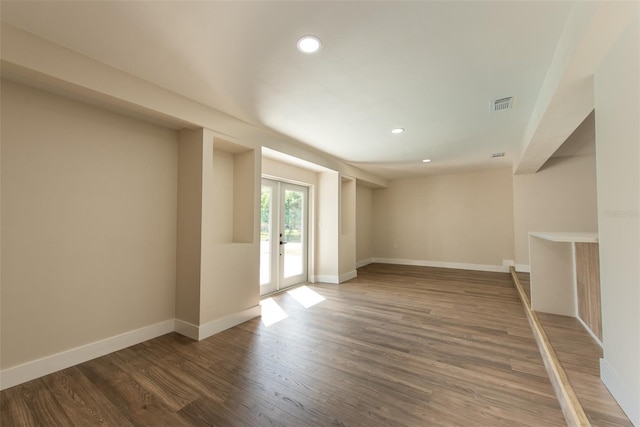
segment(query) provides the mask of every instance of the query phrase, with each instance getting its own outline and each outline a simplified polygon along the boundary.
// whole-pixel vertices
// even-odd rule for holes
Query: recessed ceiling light
[[[427,163],[431,162],[431,159],[424,159],[423,158],[422,163]]]
[[[313,53],[319,50],[321,43],[319,39],[314,36],[308,35],[300,38],[297,43],[298,50],[304,53]]]
[[[395,134],[399,134],[404,132],[406,130],[403,128],[395,128],[391,130],[391,133]]]

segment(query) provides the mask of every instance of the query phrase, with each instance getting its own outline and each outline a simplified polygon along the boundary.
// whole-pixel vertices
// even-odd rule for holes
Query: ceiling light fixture
[[[431,159],[424,159],[423,158],[422,163],[430,163],[431,161]]]
[[[406,130],[403,128],[395,128],[391,130],[391,133],[395,134],[399,134],[404,132]]]
[[[314,36],[308,35],[300,38],[297,42],[297,47],[300,52],[310,54],[308,53],[313,53],[317,52],[320,48],[321,44],[320,40]]]

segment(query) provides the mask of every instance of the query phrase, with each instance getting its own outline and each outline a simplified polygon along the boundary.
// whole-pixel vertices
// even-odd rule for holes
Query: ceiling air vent
[[[503,98],[491,101],[491,112],[496,112],[501,111],[508,110],[512,109],[513,103],[513,97],[505,97],[507,98]]]

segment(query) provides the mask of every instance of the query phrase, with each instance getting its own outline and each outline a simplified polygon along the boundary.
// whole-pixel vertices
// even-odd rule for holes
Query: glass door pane
[[[267,179],[263,179],[261,193],[260,261],[260,294],[263,295],[274,292],[283,288],[307,281],[307,246],[308,188],[301,186]]]
[[[271,235],[271,213],[272,189],[269,187],[262,186],[261,193],[261,217],[260,240],[260,284],[263,285],[270,282],[271,270],[271,253],[270,249]]]
[[[284,287],[303,282],[307,280],[307,197],[308,189],[305,187],[285,183],[281,183],[281,198],[282,218],[281,220],[284,243],[282,250],[281,286]]]
[[[278,183],[270,180],[263,180],[261,191],[261,216],[260,239],[260,294],[263,295],[276,291],[278,288],[277,262],[278,254],[278,244],[276,236],[277,230],[277,213]]]

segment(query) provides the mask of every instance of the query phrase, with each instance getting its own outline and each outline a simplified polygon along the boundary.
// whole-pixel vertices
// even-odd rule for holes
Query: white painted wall
[[[178,149],[176,132],[54,95],[3,80],[1,94],[2,180],[2,229],[1,368],[5,369],[46,356],[174,318],[175,295]]]
[[[595,75],[598,223],[600,243],[600,259],[604,356],[601,366],[601,377],[636,426],[640,426],[640,156],[640,53],[639,5],[635,2],[635,18],[615,44]]]
[[[479,266],[502,267],[503,259],[513,259],[513,201],[512,174],[510,169],[495,170],[451,175],[443,175],[393,181],[387,189],[373,189],[373,236],[375,257],[390,260],[424,261],[451,264],[473,264]]]

